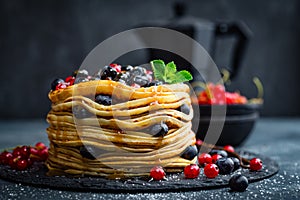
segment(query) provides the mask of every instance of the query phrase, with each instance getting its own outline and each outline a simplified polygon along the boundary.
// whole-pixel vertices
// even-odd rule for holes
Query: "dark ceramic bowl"
[[[259,111],[262,106],[261,104],[247,104],[243,105],[227,105],[226,111],[226,115],[223,129],[219,138],[216,144],[222,146],[227,145],[238,146],[242,144],[251,132],[254,126],[256,121],[259,117]],[[214,108],[217,114],[212,117],[211,112],[212,108],[211,105],[193,105],[195,111],[193,121],[193,129],[196,134],[197,139],[205,140],[204,139],[211,121],[212,122],[218,123],[222,121],[222,117],[217,113],[225,108],[224,106],[214,105]],[[201,112],[197,112],[197,108],[199,111]]]

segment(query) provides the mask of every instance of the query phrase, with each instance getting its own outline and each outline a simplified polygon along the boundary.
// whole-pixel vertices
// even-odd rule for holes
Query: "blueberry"
[[[89,76],[89,74],[87,70],[83,69],[81,70],[77,70],[73,72],[72,76],[75,77],[84,77],[85,78]]]
[[[146,75],[146,69],[142,67],[137,66],[135,67],[129,72],[133,75],[138,75],[142,76]]]
[[[169,129],[167,125],[163,122],[159,124],[156,124],[145,130],[145,132],[150,134],[154,136],[152,137],[161,137],[161,136],[163,137],[168,133]]]
[[[185,103],[184,104],[180,106],[177,110],[178,110],[187,115],[189,115],[190,111],[190,110],[189,106]]]
[[[134,68],[130,65],[126,65],[128,66],[122,66],[121,69],[123,71],[130,71]]]
[[[115,79],[118,73],[117,73],[116,69],[113,68],[109,66],[106,66],[101,70],[100,75],[101,79],[103,80],[107,80],[107,79],[111,80]]]
[[[119,80],[124,81],[126,82],[129,77],[129,73],[127,72],[125,73],[117,73],[119,74],[115,77],[114,81],[121,81]]]
[[[231,158],[234,163],[234,171],[240,168],[240,160],[239,159],[235,157],[231,157]]]
[[[161,85],[164,83],[161,81],[155,80],[151,82],[148,84],[148,87]]]
[[[225,157],[218,159],[216,163],[216,164],[219,168],[219,173],[222,174],[229,174],[233,172],[234,168],[234,161],[233,163],[232,159],[228,158],[223,158]]]
[[[108,96],[99,94],[99,96],[98,94],[95,98],[95,102],[96,102],[100,104],[108,106],[112,104],[112,100],[111,96]]]
[[[74,106],[72,111],[73,111],[74,116],[79,119],[87,118],[92,116],[93,114],[91,113],[81,106]]]
[[[88,82],[89,80],[85,77],[76,77],[75,82],[74,80],[74,84],[77,84],[83,82]]]
[[[189,160],[193,160],[196,155],[197,157],[198,152],[197,148],[194,144],[194,146],[192,146],[191,145],[187,147],[183,152],[181,156],[183,158]]]
[[[52,91],[56,90],[56,86],[60,83],[64,83],[64,80],[62,79],[58,79],[60,78],[56,79],[51,83],[51,90],[54,90]]]
[[[222,150],[218,150],[212,149],[214,150],[211,150],[209,154],[211,155],[218,154],[222,156],[223,157],[228,157],[228,153],[226,151]]]
[[[230,188],[234,191],[242,192],[246,190],[248,186],[248,179],[244,176],[240,174],[236,174],[234,175],[230,178],[229,183]]]
[[[82,156],[82,157],[93,160],[97,158],[94,157],[95,153],[94,148],[93,148],[90,146],[81,146],[80,149],[80,153]]]
[[[135,83],[143,87],[144,86],[148,85],[148,81],[147,77],[142,76],[138,76],[138,75],[134,77],[133,78],[133,83]]]

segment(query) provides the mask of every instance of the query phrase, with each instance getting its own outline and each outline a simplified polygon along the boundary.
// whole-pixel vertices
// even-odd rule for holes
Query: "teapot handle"
[[[216,37],[224,37],[233,36],[236,38],[237,42],[236,42],[234,47],[233,48],[233,52],[231,60],[232,70],[230,76],[233,79],[237,74],[247,47],[249,40],[252,35],[251,31],[246,24],[240,21],[236,22],[228,23],[225,22],[217,23],[216,27],[215,32]]]

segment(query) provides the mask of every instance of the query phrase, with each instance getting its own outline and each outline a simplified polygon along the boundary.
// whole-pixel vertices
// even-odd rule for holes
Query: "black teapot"
[[[230,73],[230,78],[233,79],[236,75],[243,59],[248,42],[251,35],[251,31],[249,29],[244,23],[240,21],[228,22],[214,22],[206,20],[190,17],[185,15],[185,3],[175,3],[174,6],[174,16],[172,19],[165,21],[157,21],[148,23],[144,23],[138,27],[144,26],[153,27],[162,27],[178,31],[187,35],[195,40],[200,43],[214,60],[217,48],[217,40],[225,38],[233,37],[235,41],[233,45],[232,51],[229,59],[231,63],[226,65],[231,67],[227,68]],[[166,62],[173,61],[179,66],[183,69],[190,65],[187,61],[179,56],[167,51],[155,49],[151,49],[149,52],[149,60],[158,59],[158,58],[163,60]],[[194,77],[194,81],[202,80],[200,76],[193,68],[191,70]]]

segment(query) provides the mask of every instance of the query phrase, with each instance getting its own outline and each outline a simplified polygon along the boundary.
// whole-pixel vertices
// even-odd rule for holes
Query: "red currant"
[[[211,178],[215,178],[219,173],[219,169],[217,165],[215,164],[207,164],[204,168],[204,175],[205,173],[206,177]]]
[[[196,164],[189,164],[191,165],[187,165],[184,169],[184,174],[186,178],[191,179],[197,178],[200,173],[200,169],[198,165]]]
[[[216,163],[218,159],[222,158],[222,156],[218,154],[214,154],[213,156],[212,154],[212,163]]]
[[[203,143],[203,141],[199,139],[197,139],[196,142],[196,146],[201,146]]]
[[[38,150],[36,148],[32,147],[30,147],[30,151],[31,155],[38,155]]]
[[[17,146],[19,147],[14,148],[12,154],[14,157],[21,156],[21,147]]]
[[[157,166],[153,167],[150,171],[150,176],[155,180],[160,180],[164,178],[165,177],[165,173],[162,167],[160,166]]]
[[[28,167],[28,161],[24,159],[19,159],[18,161],[17,159],[16,165],[16,169],[21,171],[27,169]]]
[[[20,156],[25,159],[29,157],[30,155],[30,148],[27,146],[22,146],[22,148],[21,146],[19,150],[20,152]]]
[[[64,83],[60,83],[56,86],[56,90],[63,89],[67,87],[68,86]]]
[[[140,88],[141,86],[135,83],[134,83],[130,86],[136,88]]]
[[[235,152],[234,146],[233,148],[231,145],[227,145],[223,147],[224,150],[228,152],[232,152],[230,153]]]
[[[70,86],[74,84],[75,80],[76,79],[72,76],[68,76],[65,80],[66,83],[69,83]]]
[[[110,64],[110,67],[114,68],[118,73],[121,72],[121,65],[115,64]]]
[[[229,104],[235,104],[236,95],[233,93],[226,92],[225,94],[226,98],[226,103]]]
[[[16,169],[17,167],[17,161],[21,159],[21,156],[18,156],[14,157],[14,156],[10,158],[9,161],[9,165],[12,169]]]
[[[48,157],[48,149],[46,148],[38,151],[38,155],[41,159],[41,160],[45,161]]]
[[[205,166],[203,165],[208,164],[212,163],[212,158],[210,154],[206,153],[202,153],[202,154],[198,156],[198,161],[200,165]]]
[[[219,85],[214,85],[213,83],[209,83],[207,87],[206,92],[208,97],[211,101],[212,104],[218,104],[222,105],[226,103],[225,94],[225,89],[223,85],[217,84]]]
[[[262,161],[258,158],[254,158],[250,160],[250,169],[254,171],[258,171],[258,170],[262,169],[263,163],[262,165]]]
[[[40,142],[38,142],[37,144],[36,142],[35,148],[38,150],[42,150],[47,148],[47,147],[44,143]]]
[[[0,156],[0,160],[1,164],[6,165],[10,164],[9,163],[9,160],[12,159],[13,155],[9,152],[6,151],[2,152]]]

